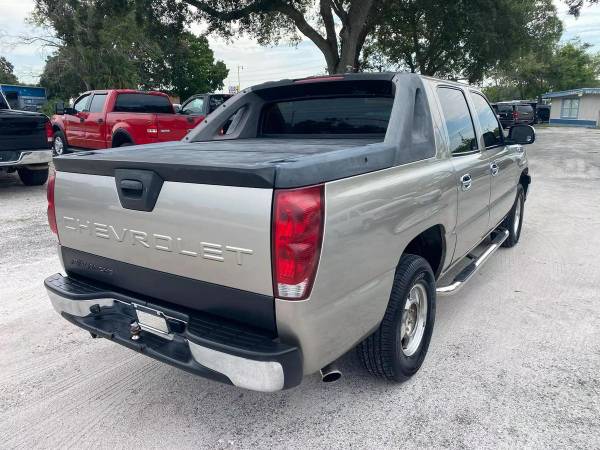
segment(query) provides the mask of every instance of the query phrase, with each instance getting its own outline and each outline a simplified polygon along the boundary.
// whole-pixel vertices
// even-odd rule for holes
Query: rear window
[[[500,112],[512,112],[513,108],[512,105],[506,105],[498,104],[497,106],[496,104],[496,109]]]
[[[297,134],[385,134],[390,117],[393,103],[393,97],[353,96],[346,97],[307,99],[278,102],[269,104],[263,109],[262,126],[262,135]]]
[[[173,113],[173,109],[168,97],[156,95],[131,93],[132,94],[119,94],[116,101],[114,109],[115,112],[150,113]]]
[[[533,113],[533,107],[529,105],[517,105],[517,111],[523,113]]]

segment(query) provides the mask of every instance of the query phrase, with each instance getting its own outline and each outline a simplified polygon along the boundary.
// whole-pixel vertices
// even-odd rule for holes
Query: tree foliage
[[[452,2],[437,0],[397,0],[385,4],[383,11],[385,19],[376,29],[364,53],[370,66],[406,69],[427,75],[452,78],[464,78],[471,82],[481,81],[488,71],[525,49],[552,46],[559,38],[563,28],[551,0],[479,0]]]
[[[565,0],[565,2],[569,8],[569,14],[576,16],[576,17],[580,15],[581,11],[586,4],[591,6],[591,5],[600,3],[600,0]]]
[[[0,84],[17,84],[18,80],[14,72],[14,68],[13,64],[8,61],[5,57],[0,56]]]
[[[572,41],[561,45],[557,45],[549,52],[530,52],[515,59],[495,72],[492,77],[493,83],[485,89],[486,94],[493,101],[512,99],[535,99],[545,92],[565,90],[584,87],[594,87],[600,85],[600,54],[593,54],[589,52],[589,45],[576,41]]]
[[[324,56],[329,73],[336,73],[359,70],[359,57],[366,38],[380,19],[380,8],[385,0],[205,0],[182,0],[197,9],[198,17],[208,22],[210,32],[215,32],[228,38],[239,34],[247,34],[255,38],[262,44],[273,44],[285,39],[291,42],[297,42],[302,34],[314,43]]]
[[[215,62],[206,38],[196,36],[186,30],[186,22],[190,19],[188,7],[175,0],[36,0],[34,19],[37,24],[53,30],[53,44],[57,50],[48,60],[40,82],[49,88],[51,95],[67,98],[75,95],[82,90],[104,88],[135,88],[160,89],[175,95],[185,96],[197,89],[212,90],[221,88],[228,71],[222,62]]]

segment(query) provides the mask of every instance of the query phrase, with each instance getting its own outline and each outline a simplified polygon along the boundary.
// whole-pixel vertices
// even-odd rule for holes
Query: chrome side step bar
[[[488,248],[478,257],[472,260],[469,265],[457,274],[452,283],[446,286],[441,286],[436,289],[437,295],[441,296],[454,294],[463,287],[476,272],[502,244],[509,237],[509,231],[505,229],[499,229]]]

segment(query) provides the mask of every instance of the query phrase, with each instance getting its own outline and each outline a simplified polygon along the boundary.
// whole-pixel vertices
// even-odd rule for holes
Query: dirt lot
[[[318,376],[308,377],[297,389],[274,394],[254,393],[204,380],[154,361],[105,340],[95,339],[59,317],[53,310],[42,286],[43,278],[60,270],[54,240],[45,223],[45,188],[25,188],[15,176],[0,178],[0,408],[0,447],[45,448],[85,447],[104,448],[255,448],[490,447],[600,447],[600,130],[540,128],[537,143],[528,148],[533,179],[521,242],[515,249],[501,249],[458,296],[439,299],[436,325],[428,356],[420,372],[406,384],[394,385],[368,377],[352,352],[340,361],[345,378],[335,384],[322,384]]]

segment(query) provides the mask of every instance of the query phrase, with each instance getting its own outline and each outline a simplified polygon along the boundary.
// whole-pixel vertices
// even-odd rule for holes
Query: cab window
[[[450,148],[452,156],[458,156],[471,153],[478,150],[478,146],[474,127],[472,119],[464,93],[459,89],[447,87],[439,87],[438,94],[449,138]]]
[[[195,115],[199,115],[204,113],[204,98],[200,97],[201,98],[196,98],[187,103],[181,110],[181,114]]]
[[[78,113],[80,113],[87,110],[87,109],[89,102],[91,96],[88,94],[78,99],[75,103],[73,107]]]
[[[484,139],[485,147],[488,148],[498,146],[503,144],[503,134],[495,113],[486,100],[480,93],[473,92],[472,98],[479,121]]]

